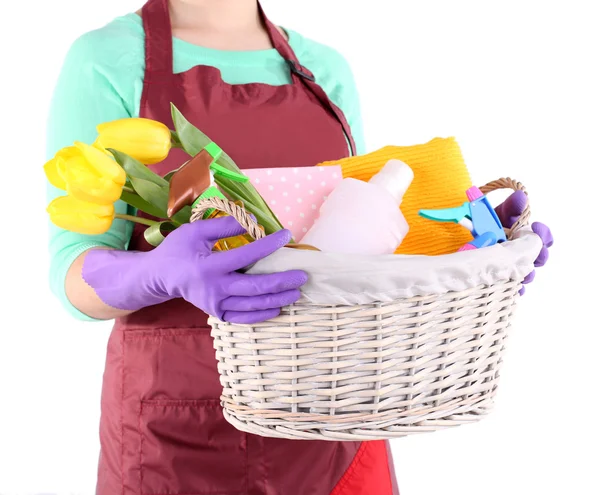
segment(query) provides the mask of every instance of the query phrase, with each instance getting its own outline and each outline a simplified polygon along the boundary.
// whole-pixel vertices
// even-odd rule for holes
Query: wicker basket
[[[478,421],[492,409],[508,331],[521,285],[521,280],[502,280],[495,283],[463,291],[356,306],[336,306],[299,303],[284,309],[279,317],[257,325],[235,325],[210,318],[223,393],[221,399],[225,418],[239,430],[269,437],[324,440],[370,440],[399,437]],[[510,179],[500,179],[481,188],[484,193],[503,188],[524,189],[522,185]],[[530,211],[528,206],[520,219],[507,233],[509,242],[517,230],[528,224]],[[246,224],[251,221],[243,211],[231,203],[230,213]],[[198,217],[203,208],[216,206],[204,204],[196,212]]]

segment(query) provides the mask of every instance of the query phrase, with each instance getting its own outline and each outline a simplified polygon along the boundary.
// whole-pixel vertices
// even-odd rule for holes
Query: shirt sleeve
[[[104,64],[95,63],[100,55],[94,33],[88,33],[74,42],[65,59],[53,93],[47,124],[46,149],[47,160],[52,158],[57,151],[78,141],[90,144],[95,140],[97,135],[96,126],[101,123],[131,116],[124,100],[116,89]],[[70,314],[76,318],[89,321],[96,321],[77,310],[70,302],[65,291],[65,281],[68,270],[76,258],[86,250],[96,247],[108,247],[118,249],[126,249],[133,230],[132,223],[115,219],[109,231],[101,235],[86,235],[74,233],[57,227],[49,221],[49,243],[50,263],[49,280],[51,290]],[[66,193],[47,183],[47,203]],[[129,206],[119,200],[115,205],[115,210],[120,213],[127,213]]]
[[[343,111],[351,130],[355,143],[357,155],[363,155],[366,151],[364,132],[359,94],[352,70],[347,60],[338,54],[338,60],[336,65],[338,66],[337,73],[339,88],[332,96],[332,101],[337,102],[338,107]]]

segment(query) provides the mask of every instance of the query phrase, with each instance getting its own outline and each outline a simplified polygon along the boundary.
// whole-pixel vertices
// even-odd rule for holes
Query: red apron
[[[103,386],[100,435],[101,445],[97,495],[389,495],[397,493],[387,442],[339,442],[271,439],[240,432],[224,420],[219,399],[221,392],[215,356],[206,314],[180,299],[141,310],[116,322],[109,340]],[[348,156],[348,148],[355,149],[351,133],[343,114],[314,81],[312,74],[300,65],[287,41],[261,13],[274,47],[290,66],[292,83],[279,87],[259,83],[230,85],[222,80],[218,68],[197,66],[184,73],[173,74],[172,36],[167,0],[149,0],[142,10],[146,41],[146,66],[140,116],[160,121],[173,128],[169,103],[174,103],[190,121],[214,140],[243,168],[307,166]],[[181,150],[173,150],[165,161],[151,168],[162,175],[181,165],[186,158]],[[129,247],[134,250],[148,250],[142,230],[136,228]]]

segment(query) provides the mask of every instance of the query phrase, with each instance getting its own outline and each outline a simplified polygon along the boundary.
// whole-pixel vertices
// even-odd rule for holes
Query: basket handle
[[[190,222],[201,220],[206,212],[213,209],[226,213],[235,218],[238,222],[248,233],[253,239],[257,240],[265,237],[265,234],[258,224],[243,207],[231,201],[217,197],[202,199],[192,210]]]
[[[528,199],[528,194],[524,185],[519,182],[507,177],[508,178],[503,178],[490,182],[479,188],[483,194],[486,194],[493,191],[503,189],[511,189],[514,191],[523,191]],[[509,229],[504,229],[508,239],[512,240],[516,232],[523,227],[529,225],[529,221],[531,214],[529,198],[523,212],[513,226]]]
[[[207,211],[213,209],[222,211],[235,218],[242,227],[247,230],[248,234],[255,240],[264,238],[266,234],[259,225],[250,215],[243,206],[236,204],[235,202],[216,197],[201,200],[193,209],[190,222],[201,220]],[[285,246],[291,248],[318,251],[320,250],[307,244],[302,244],[290,243]]]

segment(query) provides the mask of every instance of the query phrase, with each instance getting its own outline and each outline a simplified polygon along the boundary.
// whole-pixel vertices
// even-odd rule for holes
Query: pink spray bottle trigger
[[[460,248],[459,251],[464,251],[486,247],[507,240],[503,227],[495,211],[481,190],[474,185],[466,191],[466,195],[469,201],[458,207],[438,210],[420,210],[419,215],[425,218],[436,221],[457,223],[468,229],[472,234],[474,239]]]

